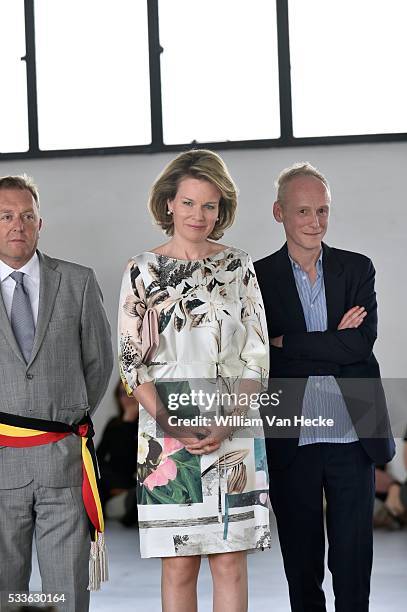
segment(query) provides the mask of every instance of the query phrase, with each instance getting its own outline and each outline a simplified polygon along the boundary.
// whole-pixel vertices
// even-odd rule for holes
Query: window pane
[[[0,101],[0,153],[27,151],[29,146],[28,134],[26,64],[21,59],[25,54],[24,0],[1,0],[0,5],[0,73],[2,83]]]
[[[146,1],[122,0],[118,3],[110,0],[62,0],[55,1],[35,0],[35,13],[39,130],[40,149],[62,149],[137,145],[151,142],[147,13]]]
[[[280,134],[276,24],[275,2],[267,0],[177,0],[159,0],[160,42],[164,50],[161,56],[161,68],[164,140],[166,144],[188,143],[194,140],[202,142],[278,138]]]
[[[405,59],[407,55],[407,38],[405,34],[407,19],[407,3],[403,0],[311,0],[289,0],[290,43],[293,110],[293,128],[295,137],[407,132],[407,89],[405,75]]]

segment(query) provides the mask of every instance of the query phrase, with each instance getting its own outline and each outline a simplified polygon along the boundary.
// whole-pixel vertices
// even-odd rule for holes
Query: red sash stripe
[[[96,504],[89,481],[88,475],[86,470],[83,465],[83,477],[82,492],[84,504],[87,512],[88,517],[92,524],[98,532],[102,532],[99,521],[97,505]]]
[[[32,447],[57,442],[62,439],[71,434],[69,433],[57,433],[45,432],[38,435],[21,437],[4,435],[1,432],[1,423],[0,425],[0,446],[4,446],[17,448]]]

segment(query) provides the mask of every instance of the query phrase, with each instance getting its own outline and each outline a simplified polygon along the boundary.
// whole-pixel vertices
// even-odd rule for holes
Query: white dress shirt
[[[35,325],[37,324],[39,301],[40,277],[40,269],[38,256],[35,252],[33,256],[22,268],[16,270],[9,266],[0,259],[0,275],[1,291],[6,311],[9,318],[10,319],[13,296],[16,283],[9,275],[16,271],[25,273],[24,280],[24,286],[29,296]]]

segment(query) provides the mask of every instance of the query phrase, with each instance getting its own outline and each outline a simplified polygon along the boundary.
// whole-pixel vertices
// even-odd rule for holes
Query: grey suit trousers
[[[81,487],[43,487],[32,482],[26,486],[16,489],[0,489],[0,547],[2,562],[0,566],[0,589],[3,599],[0,610],[6,608],[8,593],[28,591],[31,571],[32,545],[34,535],[37,550],[43,593],[65,593],[65,603],[60,602],[55,605],[59,612],[87,612],[89,608],[88,571],[90,540],[87,518],[82,499]]]

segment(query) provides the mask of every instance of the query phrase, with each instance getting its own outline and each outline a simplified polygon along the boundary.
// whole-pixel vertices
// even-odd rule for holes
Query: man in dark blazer
[[[332,574],[336,612],[364,612],[368,611],[373,544],[372,523],[374,495],[374,464],[388,462],[394,454],[394,441],[391,434],[378,363],[372,351],[377,334],[377,306],[374,286],[375,272],[372,262],[364,255],[329,247],[321,241],[327,231],[331,198],[329,184],[323,175],[307,162],[284,170],[277,180],[278,193],[273,212],[276,221],[283,224],[287,241],[281,249],[256,263],[255,268],[264,301],[270,339],[271,363],[270,373],[272,389],[280,391],[280,404],[274,417],[287,419],[285,428],[266,427],[271,499],[276,518],[293,612],[318,612],[326,610],[323,589],[325,544],[324,539],[323,496],[326,500],[326,517],[329,548],[328,566]]]
[[[50,257],[36,250],[41,226],[38,191],[28,176],[0,177],[0,368],[1,380],[0,403],[0,429],[3,433],[3,440],[0,444],[0,596],[8,603],[8,594],[28,590],[31,570],[32,542],[35,537],[43,590],[47,593],[59,592],[58,610],[62,612],[85,612],[89,609],[88,570],[90,543],[89,525],[82,497],[82,472],[81,437],[73,434],[54,442],[41,445],[27,446],[29,426],[4,424],[4,419],[45,424],[53,431],[54,422],[75,427],[87,413],[93,413],[104,395],[112,369],[112,351],[109,326],[102,303],[102,296],[92,269]],[[8,445],[7,432],[20,438],[22,447]]]

